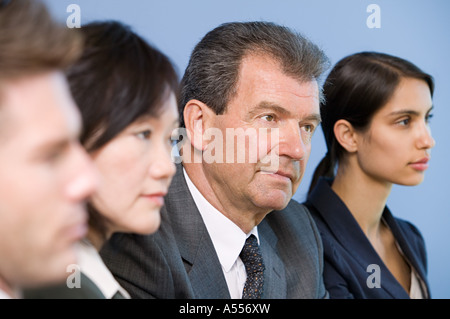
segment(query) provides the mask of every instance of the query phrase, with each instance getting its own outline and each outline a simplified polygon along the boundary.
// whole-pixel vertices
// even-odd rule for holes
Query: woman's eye
[[[149,130],[145,130],[137,134],[137,138],[138,137],[142,139],[149,139],[150,135],[151,135],[151,131]]]
[[[426,123],[429,123],[432,118],[433,118],[433,114],[428,114],[425,118]]]
[[[410,119],[408,118],[404,118],[406,119],[403,119],[397,122],[397,124],[404,126],[406,126],[410,123]]]

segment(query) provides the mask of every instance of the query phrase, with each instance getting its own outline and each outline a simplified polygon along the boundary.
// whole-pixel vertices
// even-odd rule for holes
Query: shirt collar
[[[23,293],[22,289],[17,286],[10,288],[10,291],[6,290],[3,290],[0,285],[0,299],[23,299]]]
[[[11,296],[4,291],[0,289],[0,299],[13,299],[12,296]]]
[[[259,244],[259,238],[257,229],[257,225],[247,234],[242,231],[239,227],[219,211],[207,201],[190,179],[184,168],[183,171],[188,187],[196,205],[201,215],[213,244],[222,267],[225,272],[229,272],[231,268],[238,258],[247,238],[251,235],[255,235]]]
[[[78,252],[78,263],[83,273],[93,281],[107,299],[111,299],[118,290],[125,298],[130,299],[130,296],[127,291],[120,286],[102,260],[98,252],[87,240],[83,240],[80,244]]]

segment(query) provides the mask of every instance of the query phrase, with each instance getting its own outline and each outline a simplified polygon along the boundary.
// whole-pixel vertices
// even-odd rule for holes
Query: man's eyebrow
[[[37,158],[39,158],[42,156],[44,156],[49,153],[56,152],[63,150],[69,146],[71,142],[67,139],[63,138],[59,139],[54,139],[50,141],[48,141],[43,144],[39,146],[35,149],[34,153]]]
[[[303,121],[315,121],[319,123],[321,123],[322,122],[321,115],[317,113],[313,113],[315,114],[312,114],[303,119]]]
[[[257,106],[249,112],[249,114],[251,117],[256,115],[262,111],[271,111],[275,113],[287,116],[291,116],[291,112],[280,106],[274,103],[264,101],[260,103]],[[320,114],[316,113],[312,114],[311,114],[301,120],[304,121],[316,121],[320,123],[321,122],[321,118]]]
[[[290,112],[284,108],[274,103],[264,101],[259,103],[256,107],[252,109],[249,113],[252,116],[256,115],[262,111],[272,111],[279,114],[285,115],[289,115],[292,113]]]

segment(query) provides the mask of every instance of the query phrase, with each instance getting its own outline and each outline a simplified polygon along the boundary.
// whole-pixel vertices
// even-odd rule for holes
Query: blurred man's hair
[[[82,46],[82,38],[76,29],[69,29],[65,25],[54,20],[44,4],[39,0],[0,0],[0,92],[1,90],[1,82],[53,70],[63,70],[77,59],[81,52]]]

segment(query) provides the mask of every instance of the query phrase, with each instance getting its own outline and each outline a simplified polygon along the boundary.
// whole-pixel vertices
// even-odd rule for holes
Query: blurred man
[[[69,91],[63,70],[78,57],[81,49],[81,40],[77,34],[53,21],[42,2],[34,0],[20,0],[6,1],[0,0],[0,232],[0,298],[21,298],[22,288],[64,281],[69,274],[66,268],[76,262],[75,244],[87,233],[87,214],[84,207],[84,200],[95,190],[97,179],[94,167],[78,141],[81,124],[80,116]]]

